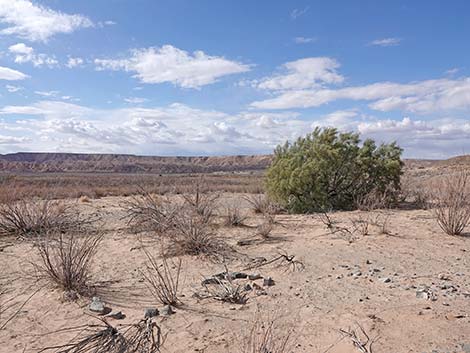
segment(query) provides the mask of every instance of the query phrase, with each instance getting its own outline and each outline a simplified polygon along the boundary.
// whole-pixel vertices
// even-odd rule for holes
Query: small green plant
[[[377,145],[370,139],[365,140],[361,145],[359,135],[355,133],[339,133],[335,128],[315,129],[312,133],[300,138],[292,144],[288,142],[276,148],[273,162],[266,174],[266,187],[269,197],[292,213],[304,213],[328,210],[348,210],[356,208],[358,200],[365,197],[373,192],[381,194],[388,204],[396,202],[400,189],[400,177],[402,173],[401,149],[396,143]]]

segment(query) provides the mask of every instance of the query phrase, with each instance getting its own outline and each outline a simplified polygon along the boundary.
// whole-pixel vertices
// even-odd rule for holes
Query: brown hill
[[[199,157],[171,157],[141,156],[117,154],[84,154],[62,153],[15,153],[13,154],[0,155],[0,172],[20,173],[63,172],[98,172],[121,173],[140,173],[163,174],[190,173],[235,172],[262,170],[270,164],[272,157],[269,155],[247,156]]]

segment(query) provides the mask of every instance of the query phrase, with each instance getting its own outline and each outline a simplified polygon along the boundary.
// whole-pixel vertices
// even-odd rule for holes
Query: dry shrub
[[[277,204],[271,201],[266,195],[262,194],[252,194],[254,195],[245,196],[244,198],[250,205],[255,213],[260,214],[277,214],[281,212],[282,208]]]
[[[247,300],[248,293],[244,286],[234,283],[230,278],[222,279],[213,277],[210,284],[203,284],[206,293],[198,294],[198,297],[203,298],[211,298],[217,300],[234,304],[246,304]]]
[[[231,255],[232,249],[223,240],[219,238],[213,230],[208,224],[201,221],[200,217],[189,211],[182,210],[175,219],[174,228],[167,246],[167,254],[172,256],[191,255],[205,255],[215,259],[223,257],[227,257]]]
[[[206,223],[210,223],[215,215],[216,205],[217,201],[220,197],[220,193],[212,193],[208,191],[209,188],[202,178],[195,183],[195,189],[194,193],[188,194],[183,195],[185,206],[193,209],[200,218],[202,222]]]
[[[242,344],[241,353],[288,353],[292,351],[293,345],[293,340],[292,336],[293,332],[292,325],[287,325],[290,327],[280,327],[278,319],[267,319],[263,320],[259,312],[257,312],[248,335]]]
[[[103,237],[103,235],[95,234],[78,235],[74,233],[69,234],[55,233],[39,238],[36,242],[36,246],[38,250],[41,260],[40,264],[36,264],[36,267],[39,271],[40,276],[50,281],[65,291],[70,292],[74,292],[80,295],[87,296],[92,295],[92,288],[90,284],[91,276],[91,265]]]
[[[61,329],[60,332],[68,332],[75,333],[75,337],[67,344],[44,348],[39,353],[53,350],[57,353],[158,353],[163,345],[161,331],[160,327],[150,318],[142,320],[135,324],[123,325],[119,327],[115,327],[111,325],[104,319],[99,318],[100,324],[91,324],[70,328]]]
[[[96,215],[86,216],[82,215],[74,204],[67,204],[62,201],[52,200],[42,200],[34,199],[28,200],[25,199],[16,201],[10,201],[0,204],[0,235],[7,236],[16,236],[22,238],[28,238],[52,231],[58,232],[77,231],[82,230],[88,227],[97,220]]]
[[[243,226],[244,222],[247,218],[247,216],[243,214],[242,213],[239,207],[226,207],[226,212],[224,224],[226,226],[236,227]]]
[[[353,232],[355,232],[363,236],[369,235],[370,215],[369,213],[363,213],[363,211],[359,211],[361,212],[351,219],[352,229],[353,227]]]
[[[173,203],[168,198],[153,194],[141,188],[142,195],[134,196],[123,204],[126,211],[127,225],[137,232],[142,231],[153,231],[160,235],[164,235],[168,231],[172,229],[174,225],[174,219],[180,206]]]
[[[170,261],[170,264],[164,256],[161,264],[157,262],[156,258],[153,256],[144,248],[144,252],[147,258],[146,271],[142,273],[146,281],[146,284],[156,300],[165,305],[177,306],[182,303],[179,298],[179,282],[182,263],[182,259],[178,259],[176,263]]]
[[[466,171],[461,171],[453,175],[446,177],[434,186],[432,211],[439,225],[444,232],[449,235],[460,235],[464,230],[470,221],[470,173]]]
[[[420,180],[415,180],[410,177],[403,177],[401,180],[401,201],[410,203],[414,208],[421,209],[427,209],[429,205],[430,199],[430,194],[428,182]]]

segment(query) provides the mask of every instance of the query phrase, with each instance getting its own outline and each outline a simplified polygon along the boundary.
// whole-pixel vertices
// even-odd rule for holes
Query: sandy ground
[[[241,247],[236,246],[236,241],[255,235],[253,227],[219,228],[218,232],[241,253],[251,257],[274,258],[281,249],[305,263],[305,271],[292,271],[285,267],[268,266],[246,272],[272,277],[276,285],[265,288],[267,295],[250,294],[246,305],[224,303],[209,299],[197,299],[192,294],[201,290],[201,279],[224,270],[223,265],[192,257],[183,257],[182,292],[184,305],[173,315],[156,319],[166,336],[163,352],[242,352],[243,343],[256,313],[264,317],[277,317],[280,336],[293,329],[293,346],[290,352],[346,353],[360,352],[339,329],[359,331],[360,325],[373,341],[373,352],[437,352],[470,352],[470,237],[452,237],[443,234],[427,210],[395,210],[391,213],[388,236],[376,229],[352,242],[330,234],[319,220],[311,216],[278,215],[272,241]],[[146,259],[139,247],[138,237],[128,230],[121,219],[123,212],[119,205],[124,198],[107,197],[82,205],[100,211],[104,215],[106,234],[93,266],[93,281],[105,283],[98,293],[110,308],[124,312],[125,320],[108,319],[112,325],[134,323],[143,317],[144,307],[163,307],[153,299],[146,287],[141,274]],[[54,331],[95,321],[87,308],[90,300],[82,299],[77,302],[63,302],[61,292],[49,284],[41,284],[40,289],[0,334],[0,352],[37,352],[44,347],[65,343],[75,335]],[[7,239],[12,244],[0,252],[0,267],[3,275],[12,281],[10,297],[21,303],[38,288],[31,263],[37,259],[37,254],[31,243]],[[357,216],[357,212],[340,212],[332,216],[348,225],[349,219]],[[241,259],[228,264],[230,271],[239,271],[245,266]],[[246,224],[253,226],[261,222],[262,218],[251,213]],[[416,294],[422,288],[427,288],[432,300]],[[226,195],[226,200],[242,204],[240,196]],[[158,249],[157,243],[147,242],[154,252]]]

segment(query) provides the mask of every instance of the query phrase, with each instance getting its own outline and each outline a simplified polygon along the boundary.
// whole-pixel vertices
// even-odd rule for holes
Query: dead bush
[[[78,231],[90,228],[92,224],[99,219],[96,215],[86,216],[80,213],[75,204],[67,204],[63,201],[51,200],[42,200],[34,199],[28,200],[24,199],[22,200],[6,202],[0,205],[0,235],[7,236],[16,236],[22,238],[31,238],[38,235],[52,231],[59,232]]]
[[[144,248],[144,252],[147,258],[146,269],[143,273],[147,286],[156,300],[165,305],[177,306],[182,303],[179,298],[179,284],[182,261],[180,258],[176,262],[169,262],[164,256],[161,263],[158,263],[155,257],[153,256]]]
[[[71,328],[60,329],[60,332],[64,332],[75,333],[74,338],[66,344],[57,346],[43,348],[39,352],[53,351],[57,353],[123,353],[127,352],[132,353],[158,353],[163,344],[161,330],[159,326],[149,318],[142,320],[135,324],[122,325],[118,327],[111,326],[105,319],[98,318],[100,324],[89,324]]]
[[[255,213],[260,214],[277,214],[282,211],[281,207],[270,200],[266,195],[262,194],[253,194],[248,196],[244,196],[244,198],[250,205]]]
[[[234,304],[245,304],[247,301],[247,297],[248,293],[244,286],[235,283],[228,277],[225,279],[221,279],[216,277],[212,277],[210,282],[210,284],[203,283],[205,291],[204,293],[198,295],[199,298],[211,298],[217,300]]]
[[[242,213],[239,207],[226,207],[226,212],[224,224],[226,226],[232,227],[236,227],[243,226],[244,222],[247,218],[247,216],[243,214]]]
[[[432,211],[439,225],[444,232],[449,235],[460,235],[469,223],[470,219],[470,173],[466,171],[461,171],[453,175],[444,178],[434,186],[434,192],[432,196]]]
[[[292,325],[287,325],[290,327],[280,327],[278,319],[267,319],[263,320],[259,312],[255,316],[249,332],[242,343],[242,346],[240,350],[241,353],[288,353],[292,351],[294,341],[292,337],[293,332]]]
[[[92,295],[92,288],[90,283],[91,277],[91,265],[99,246],[103,236],[98,234],[91,234],[79,235],[75,233],[66,234],[58,233],[53,233],[37,239],[36,244],[41,260],[41,263],[35,265],[41,277],[46,279],[53,283],[63,290],[70,292],[74,292],[80,295],[87,296]]]
[[[141,188],[141,195],[131,197],[131,199],[123,204],[123,206],[126,211],[127,225],[136,232],[147,231],[153,231],[160,235],[163,235],[173,229],[174,225],[174,219],[178,210],[181,206],[171,202],[168,198],[153,194]]]
[[[215,215],[216,205],[217,200],[220,198],[220,194],[208,192],[208,187],[203,180],[198,180],[195,185],[194,193],[188,194],[182,194],[185,202],[185,206],[193,209],[196,214],[200,217],[202,222],[208,223],[212,220]]]
[[[190,255],[205,255],[217,259],[231,256],[233,250],[223,240],[219,238],[210,226],[206,223],[201,221],[201,218],[189,211],[183,209],[178,214],[174,221],[174,229],[172,235],[167,244],[167,255],[173,256]]]

